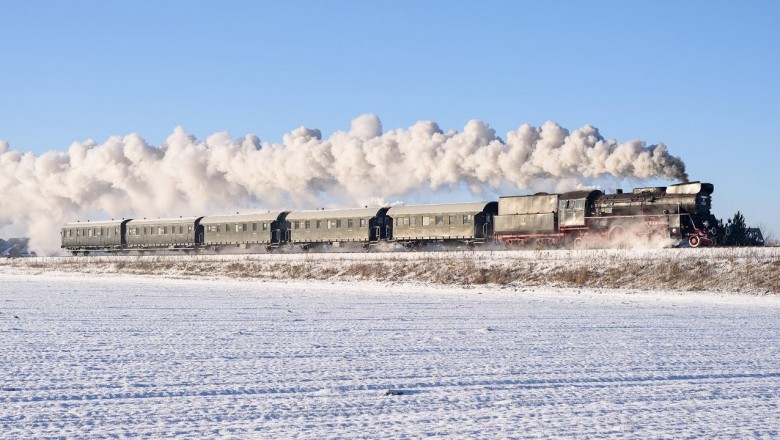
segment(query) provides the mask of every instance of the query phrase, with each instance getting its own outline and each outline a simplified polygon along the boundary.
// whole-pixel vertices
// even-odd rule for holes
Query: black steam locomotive
[[[721,233],[717,227],[717,220],[711,213],[711,195],[715,187],[708,183],[692,182],[663,187],[636,188],[630,193],[623,193],[620,189],[614,194],[605,194],[600,191],[580,191],[561,194],[538,194],[530,196],[503,197],[499,199],[498,214],[495,218],[494,239],[507,245],[526,245],[530,243],[545,245],[566,245],[574,247],[628,244],[639,241],[655,241],[666,240],[673,244],[687,243],[691,248],[703,245],[713,245]]]
[[[437,244],[475,246],[493,243],[507,247],[604,247],[628,245],[632,243],[657,241],[662,245],[686,245],[692,247],[714,244],[722,234],[710,210],[713,184],[692,182],[662,187],[636,188],[630,193],[605,194],[598,190],[502,197],[497,201],[468,203],[306,211],[292,211],[160,219],[129,219],[94,222],[67,223],[62,230],[62,248],[76,255],[92,252],[139,253],[168,250],[186,252],[208,250],[216,252],[238,248],[254,252],[296,249],[307,251],[325,247],[370,250],[381,244],[402,246],[410,250]]]

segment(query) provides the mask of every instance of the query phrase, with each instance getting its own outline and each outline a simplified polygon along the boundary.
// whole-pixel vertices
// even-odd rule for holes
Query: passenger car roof
[[[130,221],[132,219],[122,219],[118,220],[94,221],[85,221],[71,222],[67,223],[62,227],[67,228],[84,228],[97,227],[116,226],[120,226],[122,223]]]
[[[132,225],[166,225],[184,223],[193,223],[203,217],[177,217],[175,218],[169,218],[147,219],[136,219],[132,220],[127,224]]]
[[[273,221],[277,220],[280,215],[287,213],[287,211],[276,211],[278,212],[255,213],[235,214],[231,214],[202,217],[201,224],[216,224],[236,222],[260,222]]]
[[[388,216],[399,215],[431,214],[440,213],[470,213],[481,212],[485,210],[489,204],[497,202],[491,201],[485,201],[481,202],[462,203],[448,204],[416,205],[391,207],[388,211]]]
[[[286,218],[287,221],[296,220],[327,219],[334,218],[349,218],[374,217],[382,214],[387,211],[388,207],[377,207],[373,208],[342,209],[328,210],[300,211],[293,211],[288,214]]]

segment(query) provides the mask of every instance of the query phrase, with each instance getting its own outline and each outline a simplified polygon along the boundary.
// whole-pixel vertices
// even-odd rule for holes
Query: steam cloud
[[[465,187],[476,194],[491,190],[509,194],[545,189],[560,191],[584,187],[604,179],[646,179],[687,180],[684,162],[669,154],[665,145],[647,145],[642,141],[619,142],[604,139],[595,127],[588,125],[571,132],[551,121],[537,127],[524,124],[501,140],[485,122],[470,120],[461,132],[441,130],[435,122],[421,120],[406,130],[399,129],[383,132],[379,118],[369,114],[353,119],[350,131],[339,131],[324,140],[319,130],[301,127],[285,135],[281,144],[262,142],[254,134],[233,141],[226,132],[217,133],[200,142],[178,126],[160,147],[150,145],[137,134],[110,137],[103,145],[90,141],[73,143],[66,152],[52,151],[38,156],[9,149],[9,144],[0,140],[0,231],[12,231],[31,236],[31,249],[44,253],[58,252],[60,225],[78,219],[126,218],[213,214],[249,208],[313,208],[329,204],[355,206],[384,204],[390,198],[402,198],[421,191],[443,191]]]

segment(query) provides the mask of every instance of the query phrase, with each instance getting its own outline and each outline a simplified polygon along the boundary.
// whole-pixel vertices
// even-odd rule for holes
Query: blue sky
[[[377,113],[386,128],[406,128],[419,119],[436,120],[442,128],[460,130],[469,119],[486,120],[501,135],[525,122],[537,125],[551,119],[572,130],[586,124],[598,126],[603,136],[623,141],[636,138],[667,144],[671,153],[685,159],[691,179],[715,182],[714,207],[718,217],[729,217],[739,208],[751,223],[760,223],[780,236],[780,208],[776,194],[780,168],[776,129],[780,116],[780,2],[671,1],[641,2],[488,2],[406,1],[380,2],[120,2],[91,1],[59,2],[0,2],[0,137],[14,149],[37,152],[66,149],[71,142],[90,138],[102,143],[110,135],[136,132],[157,145],[179,124],[200,138],[225,130],[235,137],[251,132],[271,142],[300,125],[321,129],[326,136],[336,130],[349,128],[350,120],[363,113]]]

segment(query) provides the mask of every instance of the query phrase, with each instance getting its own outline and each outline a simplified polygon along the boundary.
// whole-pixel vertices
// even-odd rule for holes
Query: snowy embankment
[[[414,438],[433,435],[448,438],[496,438],[519,437],[592,438],[617,437],[644,438],[777,438],[780,433],[780,298],[776,297],[573,289],[494,289],[484,285],[468,288],[403,284],[163,278],[159,277],[28,274],[10,274],[6,263],[0,278],[0,437],[5,438],[325,438]],[[211,260],[208,267],[223,267]]]
[[[490,284],[514,287],[541,286],[732,292],[758,294],[780,294],[780,248],[713,248],[706,249],[557,250],[541,251],[486,251],[355,253],[331,253],[243,255],[204,255],[60,257],[0,260],[0,273],[36,273],[59,272],[70,273],[159,275],[173,277],[211,277],[252,278],[270,280],[322,280],[339,281],[368,280],[390,282],[412,282],[454,285],[475,285]]]

